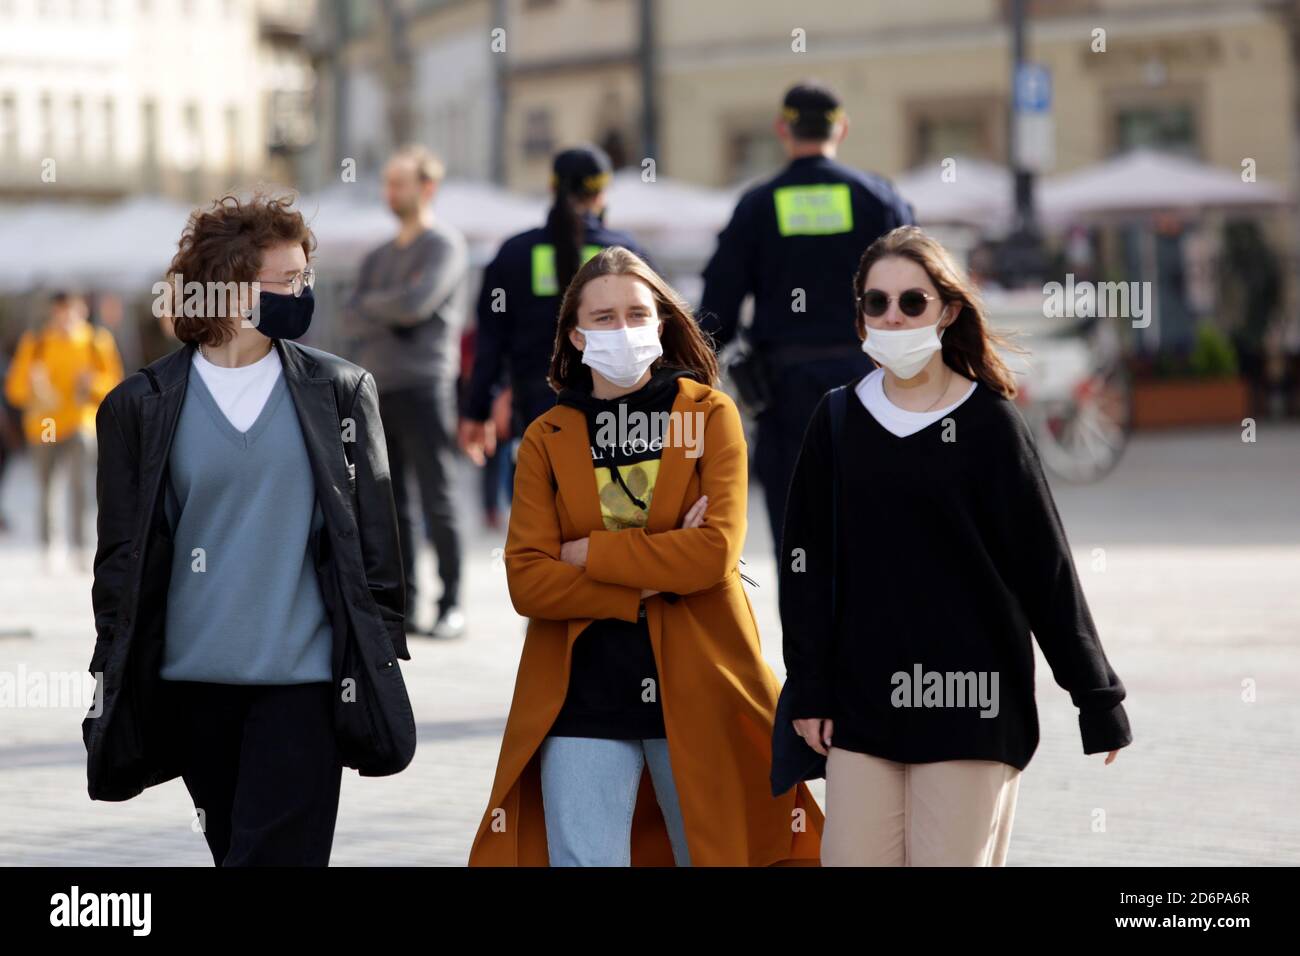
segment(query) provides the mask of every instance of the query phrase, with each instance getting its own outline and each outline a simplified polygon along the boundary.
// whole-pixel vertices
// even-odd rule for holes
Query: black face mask
[[[260,291],[258,315],[249,319],[250,324],[256,319],[255,328],[267,337],[275,339],[296,339],[305,334],[310,325],[314,309],[314,296],[311,287],[303,288],[302,296],[296,297],[290,294],[280,294]]]

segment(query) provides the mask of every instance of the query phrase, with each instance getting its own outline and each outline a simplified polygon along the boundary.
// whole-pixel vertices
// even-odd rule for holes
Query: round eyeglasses
[[[269,285],[276,286],[289,286],[295,298],[300,297],[305,289],[313,287],[316,275],[313,267],[308,267],[292,276],[289,280],[272,280],[258,279],[259,284],[263,286]]]
[[[929,301],[937,301],[937,297],[931,295],[919,288],[905,290],[897,296],[900,312],[909,317],[918,317],[924,313]],[[858,297],[858,305],[862,312],[869,317],[878,318],[885,314],[893,297],[878,289],[870,289]]]

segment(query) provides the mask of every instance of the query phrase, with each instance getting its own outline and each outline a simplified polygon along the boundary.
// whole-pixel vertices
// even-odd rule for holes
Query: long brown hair
[[[863,254],[853,281],[855,302],[860,299],[869,270],[877,262],[890,256],[910,259],[925,270],[944,304],[960,303],[961,308],[956,317],[946,328],[942,340],[942,359],[947,365],[1010,399],[1018,393],[1015,378],[997,351],[998,347],[1013,351],[1022,351],[1004,336],[988,327],[982,301],[975,285],[941,244],[916,226],[901,226],[876,239]],[[865,340],[867,331],[864,314],[860,305],[854,318],[859,338]]]
[[[685,300],[656,274],[642,259],[624,247],[611,245],[594,256],[579,269],[566,289],[561,303],[554,349],[548,379],[551,386],[557,392],[564,388],[590,389],[592,384],[590,368],[582,364],[582,353],[570,342],[569,331],[576,326],[579,303],[585,284],[599,277],[609,275],[629,275],[643,282],[652,291],[659,319],[664,325],[661,341],[663,353],[650,368],[672,367],[688,370],[700,382],[712,386],[716,384],[718,373],[717,359]]]

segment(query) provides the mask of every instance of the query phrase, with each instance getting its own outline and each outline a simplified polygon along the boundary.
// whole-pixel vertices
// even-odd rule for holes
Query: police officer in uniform
[[[530,422],[555,404],[555,394],[546,381],[555,343],[559,305],[564,291],[580,266],[606,246],[621,245],[649,262],[649,258],[631,237],[603,226],[607,187],[612,179],[612,163],[605,152],[592,144],[561,151],[554,159],[551,181],[554,199],[545,225],[507,239],[485,271],[477,308],[477,330],[474,361],[460,426],[460,445],[478,465],[494,452],[496,435],[489,420],[494,394],[505,380],[512,389],[512,432],[519,437]]]
[[[834,157],[849,125],[838,97],[826,86],[809,82],[789,89],[774,127],[791,161],[781,173],[744,194],[718,240],[717,250],[705,269],[700,322],[720,350],[736,337],[742,300],[753,294],[753,323],[746,331],[743,355],[727,365],[744,405],[758,417],[755,470],[765,492],[773,540],[779,550],[786,495],[807,425],[822,394],[871,368],[854,331],[855,307],[852,279],[861,256],[873,240],[896,227],[913,223],[912,208],[885,179],[841,165]]]

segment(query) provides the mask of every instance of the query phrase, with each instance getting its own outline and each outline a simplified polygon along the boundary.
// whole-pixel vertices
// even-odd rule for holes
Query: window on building
[[[780,142],[772,132],[769,120],[761,123],[755,122],[736,127],[727,136],[725,146],[726,153],[725,174],[728,181],[734,183],[747,181],[760,176],[771,175],[787,161]]]
[[[1157,105],[1120,107],[1115,114],[1115,142],[1118,153],[1137,148],[1151,148],[1195,158],[1199,153],[1195,112],[1190,104],[1159,104]]]
[[[107,164],[116,163],[116,113],[114,101],[110,98],[105,98],[102,103],[101,138],[102,155]]]
[[[151,173],[155,172],[159,165],[159,137],[157,104],[153,99],[143,101],[141,108],[141,160],[143,168]]]
[[[622,129],[612,128],[606,130],[599,140],[599,144],[609,156],[614,169],[620,169],[628,165],[631,159],[628,138]]]
[[[40,132],[41,148],[44,156],[48,157],[53,155],[55,148],[55,138],[52,95],[47,92],[41,94],[39,101]]]
[[[200,164],[203,152],[200,105],[196,102],[191,102],[185,105],[183,120],[185,133],[185,142],[183,146],[183,160],[182,165],[189,167],[195,167]]]
[[[904,108],[908,133],[908,153],[905,161],[909,168],[934,163],[946,158],[961,156],[997,161],[1005,159],[1005,148],[1001,133],[1005,126],[1004,104],[997,96],[989,95],[908,102]]]
[[[984,151],[986,139],[982,122],[977,118],[923,119],[918,122],[916,130],[916,149],[913,158],[915,165],[955,156],[980,156]]]
[[[201,110],[198,102],[190,102],[185,107],[183,117],[184,139],[178,165],[187,171],[185,186],[187,194],[191,199],[197,199],[201,193],[202,181],[201,177],[204,166],[204,147],[202,135]]]
[[[72,152],[74,157],[79,160],[85,157],[85,128],[84,105],[81,96],[74,96],[70,103],[70,108],[72,132]]]
[[[7,92],[0,100],[0,154],[8,158],[15,158],[18,153],[18,128],[17,103],[15,95]]]
[[[469,171],[469,134],[467,109],[464,103],[451,103],[447,110],[445,135],[442,145],[449,170],[459,174]]]
[[[346,37],[359,37],[368,33],[375,25],[375,15],[372,0],[345,0],[343,8],[343,31]]]
[[[530,109],[525,116],[523,151],[526,158],[531,159],[550,156],[554,151],[554,138],[552,116],[549,108]]]
[[[238,106],[227,106],[225,113],[225,132],[227,148],[227,169],[232,174],[236,174],[240,171],[241,159],[240,120]]]

